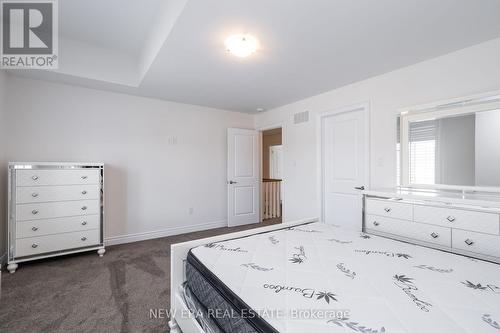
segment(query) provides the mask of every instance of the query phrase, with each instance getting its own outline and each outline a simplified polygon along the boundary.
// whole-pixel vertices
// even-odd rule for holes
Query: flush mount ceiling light
[[[225,46],[227,51],[236,56],[241,57],[246,57],[256,52],[258,45],[258,40],[254,37],[248,34],[239,34],[233,35],[228,37],[225,41]]]

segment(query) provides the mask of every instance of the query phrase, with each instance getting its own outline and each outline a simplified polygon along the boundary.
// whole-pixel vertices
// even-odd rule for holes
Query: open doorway
[[[283,156],[282,133],[282,127],[262,131],[262,182],[261,187],[262,193],[261,198],[262,222],[268,224],[282,223],[283,193]]]

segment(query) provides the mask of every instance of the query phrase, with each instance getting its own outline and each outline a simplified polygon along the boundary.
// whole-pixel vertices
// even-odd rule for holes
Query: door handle
[[[354,187],[354,189],[359,190],[365,190],[365,187],[364,186],[360,186],[358,187]]]
[[[232,180],[231,180],[230,179],[229,184],[237,184],[237,182]]]

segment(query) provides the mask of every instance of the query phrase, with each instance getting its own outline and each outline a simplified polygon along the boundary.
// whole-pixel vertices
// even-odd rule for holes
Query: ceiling
[[[77,40],[107,48],[111,48],[131,55],[138,58],[144,45],[144,37],[149,35],[152,29],[151,22],[156,19],[158,9],[163,0],[142,0],[138,1],[122,0],[74,0],[72,1],[59,1],[59,14],[60,34],[61,38]]]
[[[59,1],[59,52],[60,68],[54,71],[36,70],[9,70],[13,74],[162,99],[235,111],[255,113],[257,108],[270,109],[358,81],[448,53],[492,39],[500,37],[500,0],[355,0],[219,0],[215,1],[193,0],[77,0],[71,1]],[[235,33],[251,33],[259,39],[261,47],[257,53],[247,58],[236,58],[225,51],[223,43],[227,36]]]

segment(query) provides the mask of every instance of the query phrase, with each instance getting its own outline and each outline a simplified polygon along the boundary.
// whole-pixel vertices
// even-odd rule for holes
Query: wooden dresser
[[[101,257],[105,252],[103,240],[104,220],[104,179],[103,175],[104,165],[99,163],[9,163],[8,226],[8,270],[13,274],[17,268],[18,263],[43,258],[84,251],[96,250]]]
[[[401,192],[393,191],[364,191],[364,197],[363,230],[368,233],[405,241],[421,245],[500,263],[500,202],[498,198],[492,196],[464,195],[449,193],[435,193],[412,191]]]

